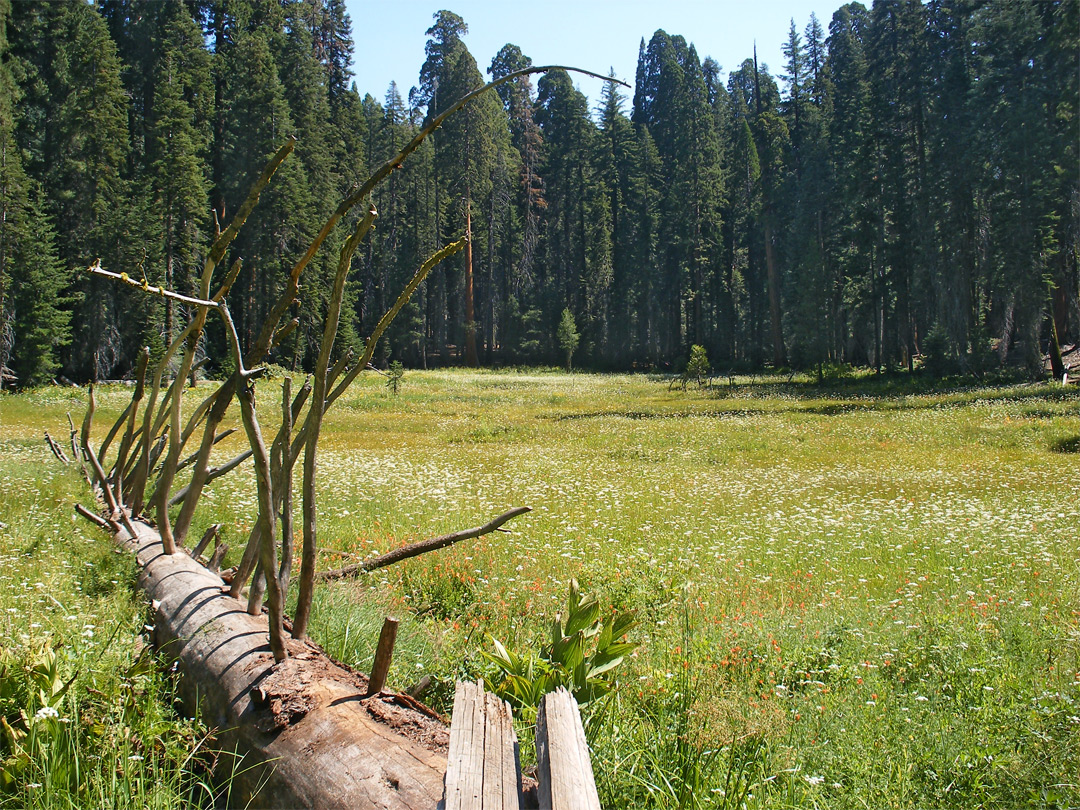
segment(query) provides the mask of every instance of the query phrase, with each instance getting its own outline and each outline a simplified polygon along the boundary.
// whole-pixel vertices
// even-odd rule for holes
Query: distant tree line
[[[1080,339],[1078,240],[1080,236],[1078,1],[881,0],[840,6],[825,29],[813,15],[802,30],[792,21],[780,75],[750,57],[727,76],[683,38],[658,31],[640,45],[633,98],[611,81],[594,110],[562,70],[504,85],[448,121],[374,194],[380,224],[355,258],[338,351],[356,346],[421,262],[437,248],[469,231],[472,246],[434,272],[395,322],[375,356],[411,366],[568,362],[566,334],[575,333],[575,365],[611,369],[676,367],[700,344],[716,369],[821,368],[835,364],[980,373],[1009,360],[1039,370],[1044,353]],[[381,101],[358,92],[352,78],[352,31],[343,0],[61,0],[0,0],[0,358],[9,386],[123,376],[144,346],[159,354],[185,320],[172,301],[147,299],[82,272],[97,259],[107,268],[190,294],[217,224],[226,222],[269,155],[292,133],[300,140],[230,252],[244,263],[233,296],[241,339],[251,341],[296,258],[346,190],[402,147],[430,117],[482,83],[533,63],[516,45],[503,46],[483,74],[463,42],[467,23],[447,10],[435,15],[417,85],[404,97],[393,83]],[[331,243],[304,273],[296,328],[275,352],[276,363],[301,370],[313,366],[339,244]],[[209,328],[203,349],[213,362],[225,357],[224,336]]]

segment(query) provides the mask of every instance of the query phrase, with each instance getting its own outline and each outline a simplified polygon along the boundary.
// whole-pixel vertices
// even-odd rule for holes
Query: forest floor
[[[437,684],[424,699],[448,713],[454,679],[494,674],[480,652],[493,650],[492,636],[520,654],[542,647],[574,577],[608,609],[637,610],[636,649],[620,670],[614,698],[588,708],[586,719],[602,801],[610,807],[963,807],[1076,807],[1080,801],[1080,503],[1076,489],[1080,431],[1080,390],[1051,384],[945,388],[899,376],[815,384],[797,377],[722,378],[711,387],[669,390],[667,377],[522,371],[407,371],[397,397],[375,375],[361,381],[328,413],[320,450],[320,540],[327,569],[415,540],[481,524],[512,505],[533,507],[504,534],[493,534],[354,580],[321,586],[311,632],[333,657],[367,671],[384,615],[402,618],[390,686],[405,688],[427,673]],[[143,807],[211,798],[198,757],[185,757],[201,738],[198,723],[170,718],[167,676],[137,662],[144,608],[133,590],[133,566],[90,527],[72,522],[70,503],[87,497],[76,471],[60,468],[41,441],[42,429],[64,438],[67,410],[78,420],[86,392],[52,387],[0,400],[0,546],[6,579],[0,606],[0,664],[25,674],[48,642],[61,682],[76,681],[38,723],[85,750],[82,782],[145,780]],[[240,470],[206,495],[193,534],[218,521],[235,549],[255,519],[252,480]],[[71,790],[72,779],[39,752],[13,774],[18,806],[51,806],[41,795]],[[42,715],[39,698],[6,676],[0,697],[4,715]],[[119,386],[98,391],[99,426],[121,410],[130,392]],[[279,381],[267,380],[261,401],[276,402]],[[150,787],[154,772],[170,774],[162,789]]]

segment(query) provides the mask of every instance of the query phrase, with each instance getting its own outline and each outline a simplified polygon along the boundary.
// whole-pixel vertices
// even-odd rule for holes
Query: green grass
[[[76,472],[62,468],[35,437],[47,422],[26,430],[27,403],[4,396],[0,441],[0,717],[0,808],[174,808],[181,805],[210,807],[223,793],[208,781],[207,730],[196,720],[178,719],[172,707],[173,675],[158,668],[143,643],[144,626],[151,614],[136,586],[134,558],[115,549],[97,530],[72,517],[71,504],[89,496]]]
[[[505,534],[489,535],[351,582],[322,587],[317,598],[312,632],[334,656],[366,669],[385,613],[404,618],[390,681],[401,688],[429,672],[441,683],[430,700],[448,713],[452,679],[487,672],[479,652],[493,635],[519,651],[540,646],[574,576],[606,606],[639,611],[638,649],[621,671],[617,696],[587,719],[597,777],[605,807],[1074,807],[1080,805],[1080,504],[1076,491],[1080,401],[1072,391],[1043,384],[941,389],[905,377],[833,381],[826,388],[797,378],[723,378],[710,390],[669,391],[666,377],[566,374],[534,368],[518,372],[407,372],[396,398],[376,376],[362,381],[329,412],[320,449],[320,544],[362,557],[416,539],[481,524],[510,505],[534,507]],[[88,585],[104,575],[68,572],[88,562],[127,566],[68,516],[79,486],[47,458],[40,430],[66,437],[65,409],[79,419],[83,399],[61,388],[1,400],[0,468],[6,480],[0,550],[40,570],[46,561],[83,588],[69,635],[96,621]],[[238,548],[254,520],[254,487],[247,471],[214,484],[192,531],[223,520],[229,543]],[[0,629],[9,640],[60,629],[30,628],[22,605],[38,598],[34,576]],[[128,390],[99,391],[99,428],[125,405]],[[281,386],[272,380],[260,385],[259,407],[272,425]],[[104,600],[137,605],[126,568]],[[108,645],[113,656],[132,656],[133,628]],[[239,448],[239,435],[219,445],[222,459]],[[186,769],[173,779],[184,793]]]

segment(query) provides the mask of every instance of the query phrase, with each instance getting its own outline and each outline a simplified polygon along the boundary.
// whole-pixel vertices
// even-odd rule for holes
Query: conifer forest
[[[373,194],[379,223],[353,259],[337,352],[357,346],[425,257],[467,233],[472,246],[435,269],[387,332],[374,358],[415,368],[564,363],[563,329],[576,330],[575,368],[674,370],[700,345],[716,370],[823,369],[841,365],[979,375],[1005,365],[1042,374],[1044,355],[1061,376],[1060,347],[1080,341],[1080,145],[1078,0],[880,0],[840,5],[829,20],[792,21],[783,64],[768,70],[752,53],[703,55],[678,32],[643,32],[632,88],[610,81],[599,99],[587,99],[563,70],[515,80],[477,98],[418,148]],[[399,151],[437,113],[483,83],[545,59],[508,43],[496,54],[471,54],[463,41],[468,22],[449,10],[435,14],[414,88],[369,88],[352,72],[353,26],[342,0],[55,0],[0,0],[0,362],[6,388],[129,377],[144,345],[159,357],[189,316],[176,301],[137,294],[85,272],[91,264],[190,294],[218,223],[227,223],[268,158],[293,134],[298,142],[220,268],[244,262],[232,296],[239,339],[248,345],[286,282],[294,259],[353,185]],[[279,366],[304,371],[315,366],[340,243],[350,229],[340,228],[304,273],[294,329],[271,358]],[[225,374],[226,335],[214,321],[201,348],[211,375]]]

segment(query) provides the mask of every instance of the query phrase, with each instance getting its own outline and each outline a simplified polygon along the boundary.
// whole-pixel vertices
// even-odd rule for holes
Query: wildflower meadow
[[[327,569],[415,540],[481,524],[512,505],[534,510],[498,532],[355,579],[320,586],[311,634],[336,658],[366,670],[385,614],[402,619],[390,685],[403,689],[429,674],[436,685],[423,698],[448,714],[456,678],[493,677],[495,639],[516,655],[543,648],[573,580],[598,599],[604,615],[634,611],[633,650],[612,674],[616,689],[585,707],[585,720],[602,801],[609,807],[706,808],[1063,808],[1080,806],[1080,502],[1077,496],[1080,395],[1048,383],[933,390],[902,381],[863,380],[823,386],[795,377],[733,377],[673,391],[662,377],[533,371],[406,371],[393,389],[374,374],[329,411],[320,448],[320,544]],[[198,752],[209,729],[171,713],[169,673],[144,664],[141,636],[145,615],[132,563],[88,524],[72,522],[72,501],[90,499],[77,469],[60,467],[41,439],[42,430],[66,437],[65,411],[81,415],[85,392],[50,387],[0,400],[0,578],[0,706],[6,719],[0,806],[79,806],[79,798],[145,784],[139,806],[227,803],[227,789],[209,779],[210,759]],[[219,522],[231,547],[242,547],[257,510],[249,470],[215,481],[194,530]],[[99,426],[124,407],[129,392],[120,387],[98,391]],[[281,382],[261,382],[259,395],[274,401]],[[225,459],[239,446],[226,440],[217,452]]]

